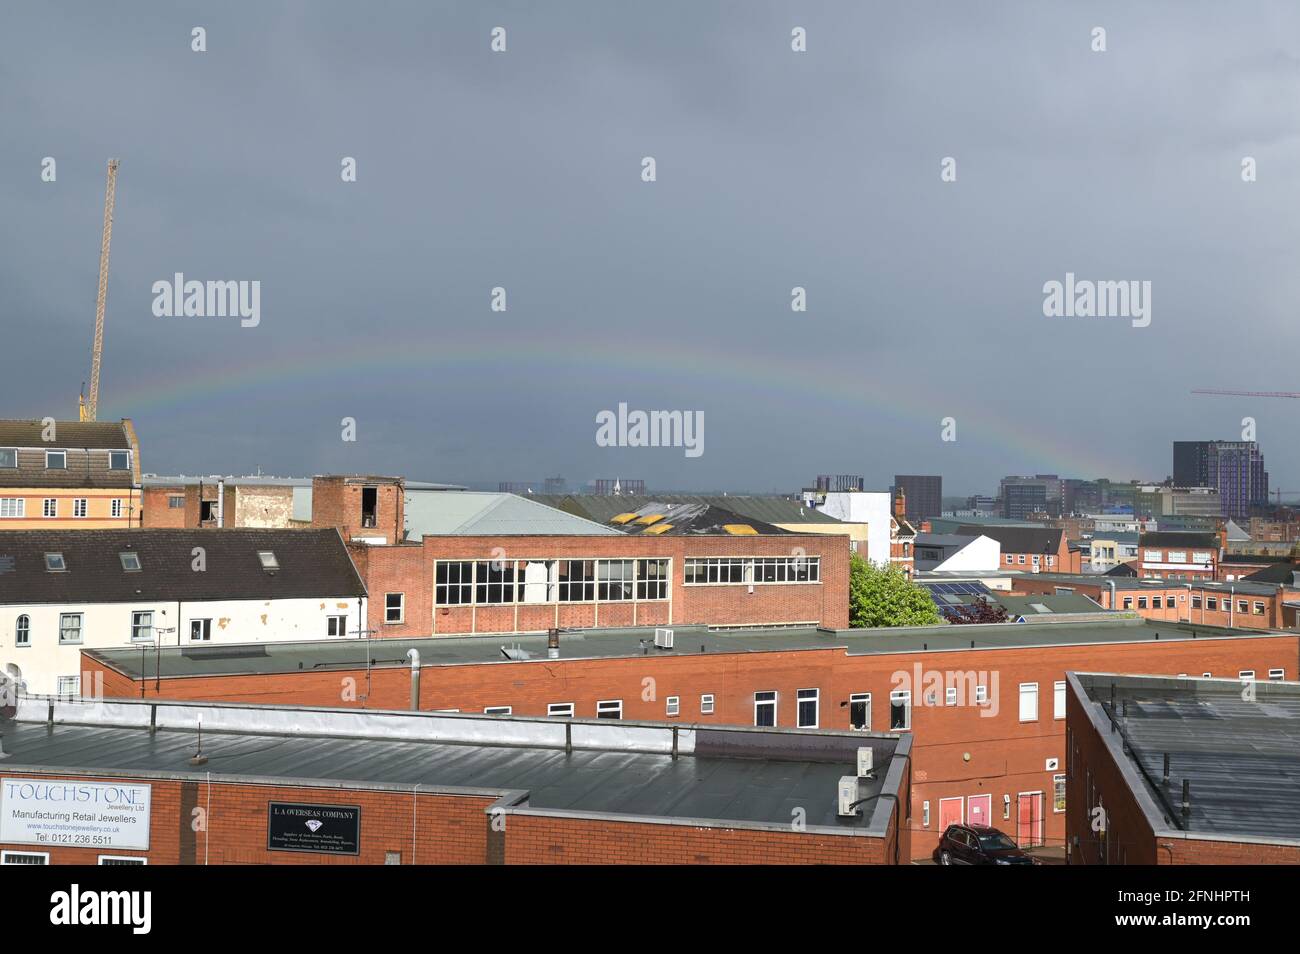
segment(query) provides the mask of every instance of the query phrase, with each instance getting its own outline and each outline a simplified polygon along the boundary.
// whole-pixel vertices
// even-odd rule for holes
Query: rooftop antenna
[[[200,714],[198,717],[198,744],[196,752],[189,760],[190,764],[194,766],[202,766],[208,762],[208,757],[202,753],[202,718]]]

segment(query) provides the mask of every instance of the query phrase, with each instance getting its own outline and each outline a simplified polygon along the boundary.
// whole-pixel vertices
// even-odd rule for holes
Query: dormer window
[[[258,551],[258,558],[264,570],[271,571],[278,569],[278,562],[275,554],[271,551]]]
[[[64,557],[62,553],[45,553],[44,555],[46,570],[50,572],[65,572],[67,568]]]
[[[45,465],[46,469],[67,469],[67,451],[57,450],[46,451]]]
[[[109,456],[109,469],[115,471],[124,471],[129,469],[129,452],[124,450],[119,451],[110,451]]]
[[[142,568],[139,554],[133,551],[121,551],[119,556],[123,570],[127,572],[139,572]]]
[[[17,467],[17,453],[16,449],[8,448],[0,448],[0,468],[13,469]]]

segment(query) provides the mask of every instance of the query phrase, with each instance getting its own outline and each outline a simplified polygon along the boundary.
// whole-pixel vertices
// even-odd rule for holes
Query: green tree
[[[849,588],[850,610],[850,626],[856,628],[936,625],[943,622],[927,590],[911,581],[897,565],[892,564],[882,570],[855,553],[851,557]]]

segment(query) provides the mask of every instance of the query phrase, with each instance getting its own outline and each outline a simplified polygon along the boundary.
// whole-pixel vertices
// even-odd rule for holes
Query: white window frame
[[[849,699],[849,706],[850,730],[870,732],[872,721],[872,695],[869,691],[865,693],[851,693]],[[853,708],[854,704],[863,704],[865,718],[862,726],[853,726]]]
[[[1243,670],[1239,672],[1238,678],[1242,681],[1254,681],[1256,677],[1255,670]]]
[[[16,850],[4,850],[0,852],[0,865],[19,865],[28,864],[25,862],[21,862],[10,860],[16,856],[23,856],[38,857],[43,859],[36,864],[43,865],[49,865],[49,852],[43,852]]]
[[[1058,720],[1066,718],[1066,687],[1067,683],[1064,681],[1054,681],[1053,719]]]
[[[61,613],[59,620],[59,645],[81,645],[84,639],[84,614],[79,613]],[[65,638],[65,620],[71,620],[76,619],[76,639]]]
[[[1285,681],[1285,669],[1270,669],[1268,672],[1268,679],[1271,681]]]
[[[57,519],[58,515],[58,502],[57,498],[45,497],[42,503],[42,514],[43,518],[52,519]]]
[[[108,456],[108,470],[115,472],[127,471],[131,470],[131,452],[128,450],[110,450]],[[126,462],[124,467],[117,468],[113,467],[113,457],[118,454],[125,455]]]
[[[816,688],[805,688],[796,690],[796,727],[801,728],[818,728],[820,720],[820,690]],[[804,703],[811,701],[813,708],[813,721],[809,724],[804,722],[802,709]]]
[[[1039,684],[1035,682],[1019,683],[1019,706],[1018,713],[1019,723],[1039,722]],[[1032,715],[1026,717],[1027,705],[1032,702]]]
[[[78,698],[80,695],[80,675],[67,676],[65,675],[56,676],[56,697],[61,698]]]
[[[715,713],[715,696],[711,693],[701,694],[700,701],[700,711],[702,715],[710,715]]]
[[[912,699],[911,691],[904,690],[895,690],[890,692],[890,732],[911,731]],[[895,728],[893,716],[896,703],[901,703],[903,707],[903,725]]]
[[[1055,773],[1053,776],[1053,814],[1062,814],[1066,811],[1065,807],[1057,807],[1056,789],[1058,785],[1066,785],[1068,794],[1067,774],[1063,773]]]
[[[395,625],[404,623],[405,609],[405,597],[404,592],[386,592],[384,604],[384,625]],[[389,604],[389,598],[393,596],[398,597],[397,615],[396,619],[391,618],[392,609]]]
[[[97,865],[102,866],[107,864],[118,863],[133,865],[148,865],[148,858],[137,856],[107,855],[99,855],[97,859]]]
[[[575,705],[573,702],[548,704],[547,718],[573,718],[575,713]]]
[[[73,498],[73,508],[72,517],[78,519],[83,519],[87,517],[88,513],[88,498]]]
[[[675,717],[680,715],[680,696],[668,696],[666,699],[666,715],[669,717]]]
[[[110,503],[110,518],[121,518],[123,513],[123,499],[119,498],[113,498]]]
[[[154,612],[150,610],[131,611],[131,621],[130,638],[132,643],[154,642],[154,627],[153,620]],[[148,616],[147,623],[138,622],[138,617]],[[147,635],[136,635],[141,630],[145,630]]]
[[[119,560],[124,572],[129,572],[133,573],[142,571],[142,562],[137,551],[128,551],[119,551]],[[136,566],[128,566],[128,558],[132,558]]]
[[[344,614],[327,614],[327,637],[343,637],[347,635],[347,616]],[[331,627],[337,622],[338,632],[330,632]]]
[[[8,452],[13,455],[14,464],[10,465],[0,463],[0,469],[17,469],[18,465],[18,449],[16,448],[4,447],[6,448],[0,448],[0,453]]]
[[[945,690],[945,706],[956,706],[958,702],[958,689],[955,687],[947,687]]]
[[[26,501],[24,497],[5,497],[0,499],[0,518],[7,519],[25,519],[25,503]]]
[[[984,705],[988,703],[988,689],[987,685],[977,684],[975,688],[975,703],[978,705]]]
[[[31,622],[29,614],[19,614],[15,621],[15,648],[22,648],[30,647],[31,643]],[[25,620],[26,626],[22,625]]]
[[[613,700],[597,700],[596,705],[596,717],[606,719],[621,720],[623,716],[623,702],[620,698]]]
[[[491,706],[485,707],[483,711],[485,715],[512,715],[512,706],[507,705],[505,706]]]
[[[190,618],[189,638],[191,642],[197,642],[202,643],[211,641],[211,630],[212,618]],[[195,623],[200,624],[201,636],[195,637]]]
[[[68,470],[67,450],[49,449],[45,451],[45,470]],[[50,462],[52,455],[62,455],[63,463],[61,467],[52,467]]]
[[[762,690],[754,692],[754,727],[770,727],[774,728],[779,725],[779,692],[774,690]],[[771,707],[772,721],[769,726],[759,721],[759,710]],[[760,699],[760,696],[769,697]]]

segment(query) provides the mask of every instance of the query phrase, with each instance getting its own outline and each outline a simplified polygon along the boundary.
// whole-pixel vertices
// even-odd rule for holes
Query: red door
[[[991,827],[991,795],[986,794],[982,795],[973,795],[968,798],[968,816],[969,824],[982,826]]]
[[[1018,795],[1017,842],[1021,848],[1035,847],[1043,844],[1043,819],[1044,793],[1022,793]]]
[[[963,810],[964,799],[960,797],[954,798],[943,798],[939,800],[939,830],[944,831],[950,825],[964,823]]]

